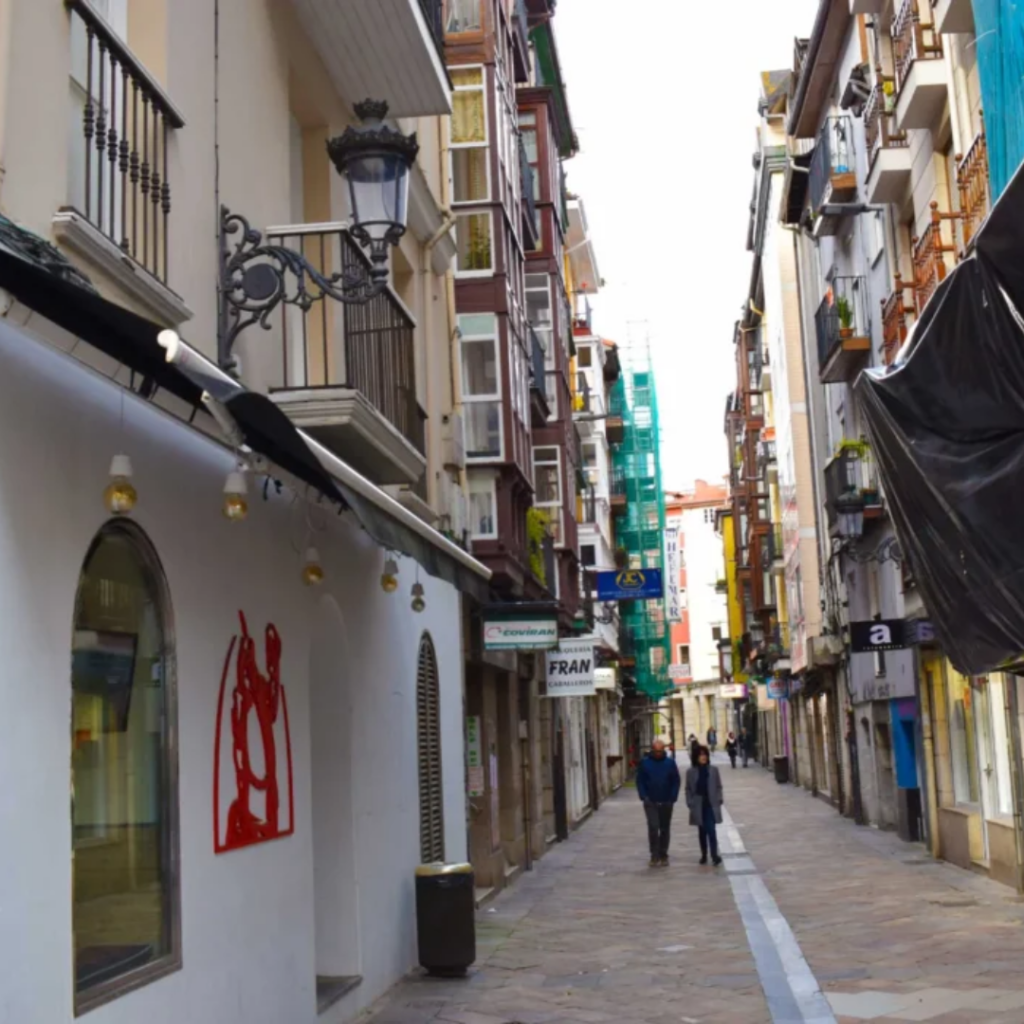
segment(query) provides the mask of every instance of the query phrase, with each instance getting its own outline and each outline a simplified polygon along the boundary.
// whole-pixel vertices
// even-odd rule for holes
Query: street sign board
[[[905,623],[901,618],[894,620],[873,620],[850,623],[851,649],[853,653],[869,653],[880,651],[904,649],[907,645]]]
[[[549,650],[547,654],[547,697],[590,696],[596,693],[594,674],[595,670],[594,640],[563,640],[555,650]]]
[[[639,600],[661,599],[664,594],[662,573],[660,569],[625,569],[613,571],[597,573],[598,601]]]
[[[491,619],[485,617],[483,625],[484,647],[488,650],[538,650],[551,649],[558,644],[558,620],[553,616],[533,619],[528,617]]]

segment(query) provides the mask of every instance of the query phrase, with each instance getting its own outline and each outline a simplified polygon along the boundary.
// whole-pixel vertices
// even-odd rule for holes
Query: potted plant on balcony
[[[854,320],[852,304],[847,296],[842,295],[837,298],[836,305],[836,310],[840,325],[840,336],[843,340],[853,338],[854,332]]]

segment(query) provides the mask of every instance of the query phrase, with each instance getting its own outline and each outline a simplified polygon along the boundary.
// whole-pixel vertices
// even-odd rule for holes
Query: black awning
[[[221,401],[252,451],[333,501],[351,510],[376,543],[414,558],[427,573],[484,602],[491,596],[487,579],[442,549],[448,540],[437,534],[437,545],[386,510],[391,499],[381,492],[379,503],[333,477],[299,430],[269,398],[238,385],[237,390],[225,389],[225,376],[194,350],[182,366],[167,361],[167,350],[156,341],[162,327],[103,298],[91,289],[88,281],[56,248],[0,217],[0,286],[28,307],[141,376],[143,397],[151,397],[158,386],[197,408],[208,389]]]
[[[178,369],[167,363],[164,350],[156,340],[162,328],[143,317],[111,302],[24,256],[19,256],[0,246],[0,286],[23,304],[137,373],[150,384],[143,386],[142,393],[147,396],[155,385],[162,388],[191,405],[199,406],[203,391]],[[5,233],[2,240],[7,241],[10,235]]]
[[[1019,170],[978,236],[974,256],[961,262],[936,289],[893,368],[862,373],[855,387],[864,412],[875,457],[902,550],[908,559],[940,644],[961,673],[979,676],[1024,656],[1024,546],[1020,541],[1020,511],[1024,504],[1024,230],[1024,172]]]
[[[349,506],[335,482],[322,466],[288,416],[265,395],[241,389],[236,395],[227,399],[225,406],[241,431],[246,445],[275,464],[316,489],[327,498]]]

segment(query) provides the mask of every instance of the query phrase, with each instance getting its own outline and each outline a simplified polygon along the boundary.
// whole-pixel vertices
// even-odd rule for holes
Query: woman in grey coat
[[[722,808],[724,797],[722,782],[718,768],[711,765],[709,750],[705,747],[700,747],[696,764],[688,770],[685,783],[685,797],[689,812],[690,825],[698,828],[701,853],[700,864],[707,864],[709,847],[713,865],[718,866],[723,862],[719,855],[716,826],[722,822]]]

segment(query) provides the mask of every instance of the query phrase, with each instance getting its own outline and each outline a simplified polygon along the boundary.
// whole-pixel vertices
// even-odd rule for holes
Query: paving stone
[[[467,980],[455,982],[411,974],[364,1018],[373,1024],[609,1024],[808,1024],[804,1019],[771,1016],[764,992],[785,995],[788,974],[781,966],[761,981],[726,872],[698,866],[694,829],[676,829],[672,866],[665,871],[648,869],[643,818],[634,791],[623,791],[478,915],[478,963]],[[760,877],[795,937],[817,984],[827,991],[838,1024],[869,1020],[882,1024],[920,1020],[949,1024],[1024,1024],[1024,905],[1005,887],[930,859],[922,848],[876,830],[858,828],[821,801],[756,769],[729,779],[728,804],[746,851],[727,850],[727,864],[745,866],[736,884]]]

